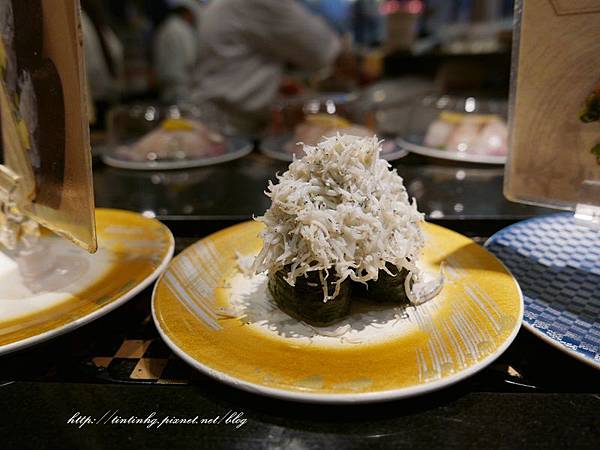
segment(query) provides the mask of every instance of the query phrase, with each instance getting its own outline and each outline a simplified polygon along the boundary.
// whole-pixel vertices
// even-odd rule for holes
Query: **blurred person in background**
[[[151,90],[155,87],[152,69],[152,44],[153,30],[152,23],[145,11],[147,4],[154,3],[155,0],[102,0],[110,16],[111,26],[123,44],[124,50],[124,89],[122,100],[129,101],[141,100],[156,94]],[[166,15],[165,11],[162,16]]]
[[[271,105],[277,95],[286,65],[291,65],[308,72],[316,72],[333,68],[338,64],[347,64],[348,57],[339,37],[323,20],[310,12],[300,0],[217,0],[210,3],[204,10],[199,33],[200,62],[197,73],[197,83],[192,99],[197,104],[210,103],[226,113],[234,127],[243,132],[252,133],[257,131],[264,125]]]
[[[367,47],[380,45],[383,40],[384,29],[384,20],[379,10],[381,2],[377,0],[356,0],[353,5],[351,14],[352,18],[352,25],[355,42],[360,45]]]
[[[342,35],[350,31],[351,6],[349,0],[302,0],[305,5],[313,12],[326,20],[329,26]]]
[[[204,9],[207,5],[207,1],[205,0],[193,0],[193,10],[196,17],[196,22],[199,27],[199,23],[200,24]]]
[[[169,14],[171,8],[170,4],[168,0],[143,0],[143,13],[148,17],[151,22],[154,29],[157,29]],[[123,1],[121,0],[111,0],[114,1]]]
[[[164,20],[168,15],[171,8],[177,5],[177,0],[143,0],[141,3],[144,14],[150,19],[154,27],[157,28]],[[196,21],[198,25],[204,7],[208,1],[204,0],[193,0],[185,4],[191,8],[196,16]],[[117,1],[121,2],[124,0],[110,0],[113,1]]]
[[[95,120],[92,125],[97,128],[104,128],[106,113],[110,107],[119,101],[123,88],[123,47],[120,41],[109,25],[104,7],[100,0],[81,0],[83,39],[86,69],[89,91],[95,105]]]
[[[173,0],[169,3],[171,7],[168,15],[159,25],[154,38],[154,69],[162,102],[175,104],[189,100],[193,84],[195,70],[198,63],[198,50],[199,39],[197,27],[198,17],[197,8],[199,4],[193,0]]]

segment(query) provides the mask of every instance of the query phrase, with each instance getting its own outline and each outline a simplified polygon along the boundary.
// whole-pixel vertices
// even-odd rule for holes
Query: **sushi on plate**
[[[315,326],[328,326],[345,318],[350,312],[350,303],[357,298],[375,303],[400,304],[418,304],[426,299],[412,287],[419,282],[418,260],[425,241],[420,227],[424,217],[410,198],[400,176],[381,156],[381,143],[376,136],[363,137],[337,134],[324,139],[315,146],[303,145],[305,156],[292,162],[286,172],[278,176],[278,183],[269,183],[267,194],[271,200],[271,206],[259,220],[266,226],[261,234],[264,244],[253,265],[253,272],[268,272],[268,291],[279,308],[293,317]]]

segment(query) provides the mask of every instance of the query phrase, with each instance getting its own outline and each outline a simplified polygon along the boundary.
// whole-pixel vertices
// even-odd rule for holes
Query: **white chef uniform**
[[[341,43],[335,32],[328,27],[322,19],[312,14],[298,0],[219,0],[212,2],[204,9],[199,29],[199,49],[200,59],[193,99],[195,103],[211,101],[223,106],[226,110],[250,117],[265,112],[276,96],[285,65],[289,64],[308,71],[318,71],[333,64],[340,51]]]
[[[194,75],[198,61],[198,34],[196,28],[179,16],[174,13],[161,24],[154,38],[154,66],[161,93],[161,100],[170,103],[189,101],[189,97],[193,85]]]

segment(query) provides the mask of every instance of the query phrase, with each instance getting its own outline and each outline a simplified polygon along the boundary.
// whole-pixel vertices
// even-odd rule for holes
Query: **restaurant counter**
[[[600,378],[596,370],[568,356],[522,329],[513,343],[497,361],[470,378],[439,391],[414,398],[369,405],[327,406],[285,402],[243,392],[202,375],[174,356],[158,336],[150,315],[150,287],[119,309],[80,329],[30,349],[0,357],[0,440],[2,448],[72,446],[79,448],[149,447],[262,448],[310,449],[325,448],[539,448],[546,447],[597,448],[600,436]],[[95,172],[96,206],[134,210],[163,220],[176,235],[176,252],[214,231],[263,213],[269,202],[263,194],[268,180],[287,166],[254,153],[242,159],[218,166],[171,172],[134,172],[98,166]],[[502,195],[502,167],[439,163],[413,155],[393,163],[428,219],[471,236],[480,244],[494,232],[515,221],[552,211],[508,202]],[[218,423],[153,426],[113,422],[113,418],[131,418],[230,418]],[[81,425],[84,416],[90,416],[96,422]]]
[[[258,153],[253,153],[245,157],[225,164],[178,171],[131,171],[99,165],[94,173],[96,202],[97,207],[119,208],[140,212],[160,220],[174,227],[176,236],[185,230],[185,235],[199,237],[210,231],[260,215],[269,207],[269,199],[264,194],[269,180],[275,181],[275,174],[285,172],[289,163],[273,160]],[[553,210],[514,203],[506,200],[502,195],[503,167],[496,165],[469,164],[435,160],[417,155],[411,154],[392,163],[404,181],[410,196],[416,199],[419,210],[425,213],[428,221],[454,226],[467,233],[492,232],[509,223],[544,213],[549,213]]]

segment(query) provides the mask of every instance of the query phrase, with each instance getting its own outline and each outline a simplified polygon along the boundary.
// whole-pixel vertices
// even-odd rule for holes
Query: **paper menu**
[[[7,0],[0,3],[0,64],[2,71],[0,93],[2,140],[5,164],[19,176],[18,193],[18,209],[42,225],[91,252],[96,250],[93,191],[87,110],[86,87],[79,8],[79,0]]]
[[[600,189],[597,197],[590,200],[589,187],[600,182],[600,158],[592,151],[600,141],[600,122],[585,123],[580,117],[586,101],[600,85],[600,2],[596,0],[521,0],[516,3],[516,31],[513,60],[510,107],[511,149],[505,177],[505,194],[510,200],[565,209],[574,209],[577,204],[583,201],[600,205]]]

